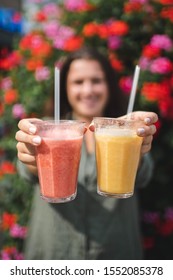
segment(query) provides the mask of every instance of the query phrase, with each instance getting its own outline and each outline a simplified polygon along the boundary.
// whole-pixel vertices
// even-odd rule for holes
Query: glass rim
[[[143,120],[133,118],[129,118],[128,116],[126,117],[118,117],[114,118],[108,117],[95,117],[94,116],[93,121],[99,120],[100,121],[116,121],[121,122],[125,121],[132,122],[143,122]]]
[[[40,125],[45,124],[43,125],[48,125],[52,126],[57,125],[61,126],[62,125],[68,125],[66,126],[75,124],[77,125],[78,124],[84,125],[88,124],[84,121],[80,120],[67,120],[63,119],[59,120],[51,119],[37,119],[33,120],[30,120],[30,122],[34,125]]]

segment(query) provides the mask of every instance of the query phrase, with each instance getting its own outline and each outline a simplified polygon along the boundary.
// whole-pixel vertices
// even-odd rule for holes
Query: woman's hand
[[[130,117],[133,119],[140,120],[145,124],[143,126],[137,129],[137,135],[143,137],[143,141],[141,149],[141,155],[142,155],[150,151],[152,145],[153,135],[154,135],[156,131],[156,127],[154,124],[158,121],[158,117],[156,113],[152,112],[138,111],[130,113]],[[90,131],[94,131],[94,126],[92,122],[89,127]],[[123,118],[127,118],[127,115],[120,117],[120,119]]]
[[[157,114],[153,112],[137,111],[131,113],[131,117],[134,119],[143,121],[145,125],[137,129],[137,135],[143,137],[143,141],[141,149],[141,153],[142,155],[149,152],[151,148],[152,144],[153,136],[154,135],[156,131],[156,127],[155,124],[158,120],[158,118]]]
[[[37,168],[35,154],[35,146],[37,146],[41,143],[41,139],[40,136],[36,135],[36,127],[30,122],[37,119],[22,119],[18,124],[19,129],[17,132],[15,137],[18,142],[16,146],[18,152],[18,156],[19,160],[25,164],[26,164],[30,171],[36,175],[37,173]]]

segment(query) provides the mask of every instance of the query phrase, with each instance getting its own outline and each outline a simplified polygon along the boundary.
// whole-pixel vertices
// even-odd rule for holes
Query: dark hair
[[[66,114],[71,112],[72,110],[67,98],[67,78],[70,66],[73,61],[77,59],[82,59],[95,60],[99,62],[105,75],[108,86],[109,92],[110,97],[107,105],[105,108],[104,116],[107,117],[117,117],[122,115],[126,113],[127,104],[126,103],[125,96],[121,93],[119,88],[118,85],[118,81],[117,76],[108,59],[102,54],[95,49],[87,47],[85,47],[70,54],[65,61],[61,69],[60,76],[60,99],[61,117],[64,117]]]

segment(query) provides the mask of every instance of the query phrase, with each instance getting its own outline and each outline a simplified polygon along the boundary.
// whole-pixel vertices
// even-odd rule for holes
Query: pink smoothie
[[[76,190],[78,171],[81,153],[82,137],[83,136],[64,134],[63,135],[61,131],[61,137],[52,137],[52,135],[48,134],[48,137],[42,137],[42,141],[41,145],[37,149],[37,154],[36,156],[38,168],[40,185],[41,191],[41,196],[49,201],[49,198],[53,199],[57,202],[62,199],[77,195],[76,194]]]

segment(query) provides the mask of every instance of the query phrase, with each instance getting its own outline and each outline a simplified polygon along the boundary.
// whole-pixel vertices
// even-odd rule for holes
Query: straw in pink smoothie
[[[60,119],[60,70],[56,67],[55,66],[54,77],[54,117],[55,121],[59,121]]]

